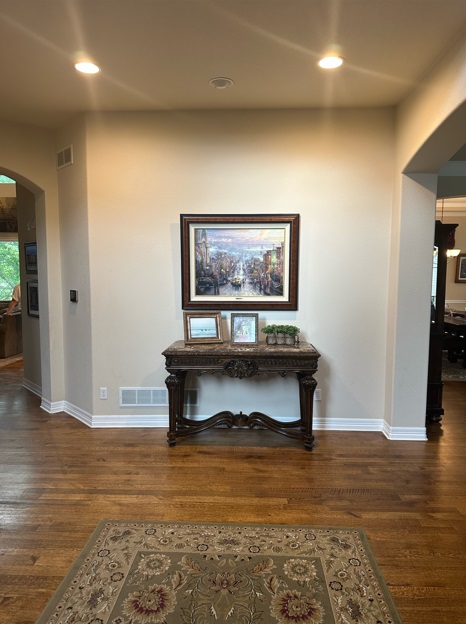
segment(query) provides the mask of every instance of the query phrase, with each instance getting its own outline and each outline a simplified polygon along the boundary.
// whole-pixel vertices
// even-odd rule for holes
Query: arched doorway
[[[27,245],[33,243],[37,244],[36,231],[36,210],[34,193],[22,184],[16,182],[10,171],[8,177],[14,183],[8,185],[8,194],[14,193],[16,199],[17,217],[17,237],[19,250],[20,278],[22,297],[21,329],[22,335],[24,367],[23,385],[40,396],[42,395],[41,357],[39,309],[31,304],[31,295],[40,292],[40,275],[36,264],[26,262],[25,252]]]

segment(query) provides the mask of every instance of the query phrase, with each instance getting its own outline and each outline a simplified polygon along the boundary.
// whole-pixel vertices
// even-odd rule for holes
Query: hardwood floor
[[[300,443],[267,431],[213,430],[183,440],[171,450],[166,443],[166,429],[90,429],[64,413],[51,415],[40,409],[40,400],[21,386],[22,370],[17,364],[0,370],[0,624],[33,624],[101,519],[114,519],[202,521],[298,524],[362,527],[367,535],[404,624],[465,624],[466,616],[466,382],[445,383],[445,415],[442,424],[429,426],[429,442],[388,441],[381,433],[316,431],[316,449],[306,453]]]

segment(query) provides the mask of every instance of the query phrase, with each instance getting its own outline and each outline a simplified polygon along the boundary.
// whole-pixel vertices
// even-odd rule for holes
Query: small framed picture
[[[184,312],[184,328],[185,344],[208,343],[223,343],[221,317],[221,312]]]
[[[254,313],[231,313],[231,344],[258,345],[258,314]]]
[[[27,281],[27,312],[29,316],[39,317],[39,304],[38,285],[38,281]]]
[[[28,274],[37,274],[38,269],[37,260],[37,246],[36,242],[29,242],[24,244],[25,256],[25,272]]]
[[[459,254],[457,257],[457,262],[455,280],[456,283],[466,283],[466,254]]]

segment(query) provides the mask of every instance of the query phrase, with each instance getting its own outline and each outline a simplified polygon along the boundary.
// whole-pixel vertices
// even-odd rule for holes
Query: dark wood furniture
[[[303,440],[305,449],[312,450],[314,443],[314,438],[312,428],[314,391],[317,383],[313,376],[317,369],[319,353],[310,343],[302,342],[297,346],[267,346],[263,344],[252,346],[242,346],[228,342],[216,344],[185,345],[184,341],[176,341],[162,353],[166,359],[166,370],[170,373],[166,380],[169,397],[169,418],[168,445],[175,446],[178,437],[189,435],[217,426],[225,426],[230,428],[234,426],[265,427],[286,436]],[[282,422],[260,412],[253,412],[248,415],[242,413],[236,414],[227,410],[221,411],[210,417],[203,420],[188,419],[184,415],[184,391],[186,375],[190,372],[200,375],[207,373],[225,375],[232,378],[245,379],[261,374],[278,374],[284,377],[290,374],[296,375],[298,382],[300,406],[300,418],[291,422]]]
[[[21,313],[15,313],[10,316],[4,315],[0,317],[0,358],[7,358],[19,354],[23,352],[22,327],[22,317]]]
[[[454,249],[454,240],[457,224],[445,224],[437,220],[435,224],[435,245],[438,249],[437,275],[435,305],[432,311],[430,334],[426,417],[429,422],[440,422],[444,413],[442,402],[443,391],[442,372],[442,361],[445,338],[444,318],[445,312],[447,257],[447,249]]]
[[[448,357],[449,361],[456,362],[461,358],[463,361],[462,366],[466,369],[466,318],[456,317],[453,315],[445,315],[444,320],[445,338],[444,347],[448,352]]]

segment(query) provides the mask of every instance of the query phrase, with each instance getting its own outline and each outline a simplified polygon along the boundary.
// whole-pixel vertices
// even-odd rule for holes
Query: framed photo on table
[[[254,313],[231,313],[231,343],[241,345],[258,345],[258,314]]]
[[[193,215],[181,214],[180,218],[182,269],[182,309],[201,309],[278,310],[297,310],[298,299],[299,214],[227,215]]]
[[[185,344],[214,343],[223,343],[221,317],[221,312],[184,312],[184,332]]]
[[[457,257],[457,261],[455,279],[455,283],[466,283],[466,254],[459,254]]]

